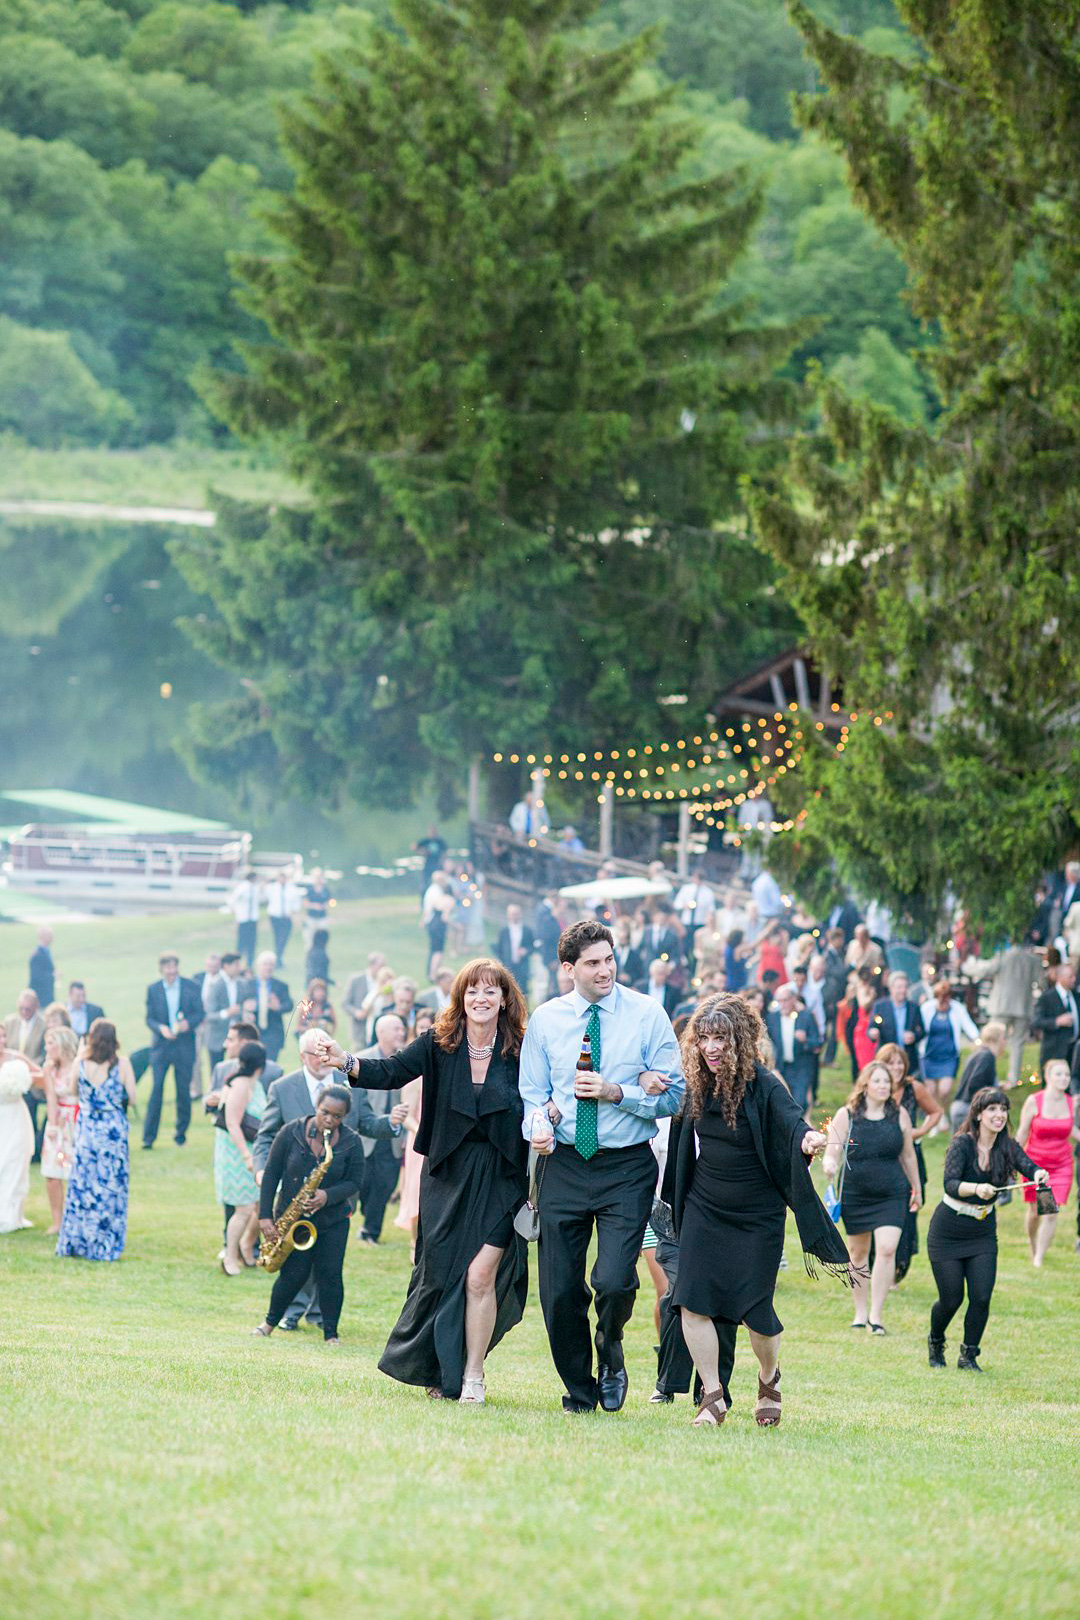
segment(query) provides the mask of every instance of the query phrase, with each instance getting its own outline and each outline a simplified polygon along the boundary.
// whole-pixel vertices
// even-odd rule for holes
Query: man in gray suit
[[[365,1244],[377,1244],[380,1238],[387,1202],[398,1180],[405,1139],[400,1129],[388,1138],[384,1132],[378,1134],[355,1122],[355,1113],[350,1113],[349,1123],[360,1132],[365,1156],[365,1174],[360,1200],[364,1224],[357,1240]],[[404,1048],[408,1036],[404,1022],[396,1013],[384,1013],[376,1021],[374,1029],[375,1043],[357,1054],[360,1059],[388,1059]],[[386,1119],[403,1119],[407,1111],[399,1089],[369,1092],[358,1086],[354,1091],[354,1111],[359,1099],[363,1099],[363,1108],[381,1124]]]
[[[986,960],[969,959],[964,965],[964,971],[972,979],[979,980],[988,978],[992,981],[988,1004],[988,1017],[1005,1023],[1010,1056],[1008,1076],[1011,1087],[1017,1085],[1020,1079],[1024,1045],[1028,1037],[1037,993],[1045,987],[1045,969],[1039,954],[1026,946],[1014,945]]]
[[[224,1058],[227,1032],[231,1019],[239,1016],[240,1008],[238,991],[243,963],[238,953],[230,952],[221,955],[218,973],[206,973],[202,985],[202,1001],[206,1016],[203,1021],[204,1043],[209,1053],[211,1073]]]
[[[314,1063],[310,1055],[312,1049],[322,1038],[322,1031],[310,1030],[302,1034],[299,1041],[302,1068],[274,1081],[269,1088],[267,1102],[252,1149],[257,1184],[261,1182],[273,1141],[283,1125],[314,1114],[316,1098],[324,1086],[335,1083],[335,1070]],[[347,1124],[365,1137],[383,1140],[400,1133],[406,1109],[392,1110],[380,1118],[374,1114],[365,1092],[356,1090]],[[289,1331],[295,1329],[304,1315],[311,1326],[322,1326],[316,1291],[310,1280],[297,1295],[279,1326]]]

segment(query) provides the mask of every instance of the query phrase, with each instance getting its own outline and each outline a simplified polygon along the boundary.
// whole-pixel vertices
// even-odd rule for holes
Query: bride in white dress
[[[0,1234],[16,1231],[33,1224],[24,1218],[24,1207],[29,1188],[29,1174],[34,1145],[33,1123],[23,1095],[30,1085],[31,1077],[27,1064],[19,1059],[9,1057],[0,1064]]]

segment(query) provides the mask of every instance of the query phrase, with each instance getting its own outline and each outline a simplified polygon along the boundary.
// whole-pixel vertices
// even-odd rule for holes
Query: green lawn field
[[[721,1431],[691,1431],[688,1401],[653,1409],[651,1291],[647,1276],[627,1339],[630,1396],[622,1414],[564,1418],[533,1291],[525,1319],[488,1361],[488,1407],[440,1406],[380,1375],[375,1362],[407,1287],[406,1236],[389,1223],[380,1251],[353,1245],[347,1260],[342,1348],[329,1352],[313,1331],[253,1340],[270,1288],[261,1271],[228,1280],[216,1266],[221,1217],[213,1199],[211,1125],[200,1116],[184,1149],[172,1145],[168,1104],[157,1150],[133,1153],[128,1251],[115,1266],[56,1260],[44,1231],[47,1201],[35,1167],[28,1211],[35,1229],[0,1238],[0,1616],[21,1620],[204,1620],[305,1620],[374,1615],[408,1620],[671,1616],[1066,1617],[1080,1609],[1078,1284],[1072,1200],[1043,1274],[1029,1266],[1018,1204],[1002,1211],[999,1279],[978,1379],[954,1371],[960,1324],[953,1324],[947,1372],[930,1372],[924,1346],[932,1291],[924,1253],[890,1303],[884,1340],[850,1332],[850,1299],[837,1283],[806,1279],[793,1238],[776,1300],[784,1324],[784,1423],[774,1432],[754,1427],[752,1358],[741,1339],[732,1415]],[[54,949],[64,978],[80,974],[118,1022],[126,1049],[142,1044],[142,996],[160,944],[175,943],[188,970],[228,935],[223,918],[203,915],[61,926]],[[335,917],[333,963],[339,983],[378,944],[401,970],[418,970],[423,942],[413,901],[349,903]],[[11,1006],[33,937],[27,926],[0,930],[0,1004]],[[930,1146],[931,1198],[940,1190],[941,1138]],[[829,1072],[826,1102],[842,1097],[840,1072]],[[286,959],[298,983],[299,944]]]

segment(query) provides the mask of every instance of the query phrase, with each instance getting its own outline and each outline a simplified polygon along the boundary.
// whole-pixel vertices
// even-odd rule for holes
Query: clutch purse
[[[649,1220],[649,1225],[659,1239],[669,1242],[674,1241],[675,1233],[671,1206],[659,1197],[654,1197]]]
[[[516,1232],[527,1242],[534,1242],[538,1240],[540,1228],[538,1202],[543,1176],[544,1159],[534,1149],[530,1149],[530,1169],[528,1198],[514,1216],[513,1225]]]

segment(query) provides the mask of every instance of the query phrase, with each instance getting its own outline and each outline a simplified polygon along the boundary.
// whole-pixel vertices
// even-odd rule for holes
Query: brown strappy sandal
[[[703,1394],[692,1422],[692,1426],[705,1428],[710,1427],[721,1427],[727,1415],[728,1408],[722,1387],[713,1392]],[[706,1412],[711,1413],[716,1422],[710,1423],[700,1420]]]
[[[781,1418],[780,1369],[778,1365],[772,1379],[767,1385],[758,1375],[758,1396],[754,1412],[755,1420],[758,1425],[764,1427],[778,1426]]]

